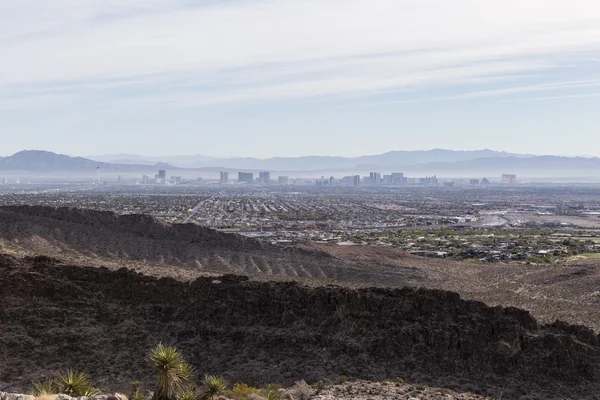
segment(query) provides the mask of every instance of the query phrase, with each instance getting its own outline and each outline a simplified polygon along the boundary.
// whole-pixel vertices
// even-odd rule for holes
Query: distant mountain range
[[[349,170],[367,168],[397,168],[434,162],[458,162],[484,158],[528,157],[524,155],[488,150],[460,151],[437,149],[422,151],[393,151],[382,154],[348,158],[344,157],[316,156],[294,157],[277,157],[264,159],[252,158],[215,158],[202,155],[181,156],[148,157],[129,154],[123,154],[92,156],[86,157],[93,160],[110,163],[154,165],[160,162],[169,164],[179,168],[196,168],[213,167],[256,170],[291,171],[332,170]]]
[[[545,156],[538,156],[500,152],[490,150],[460,151],[435,149],[426,151],[394,151],[378,155],[364,156],[352,158],[317,156],[290,158],[279,157],[266,159],[242,158],[218,159],[201,155],[191,156],[150,158],[134,155],[97,156],[95,160],[58,154],[46,151],[22,151],[7,157],[0,157],[0,171],[26,171],[38,173],[49,172],[90,172],[99,167],[104,171],[123,173],[143,173],[154,174],[159,169],[168,169],[171,173],[188,172],[196,174],[200,172],[237,171],[258,171],[263,170],[277,172],[315,173],[325,171],[332,173],[362,173],[373,171],[386,173],[393,172],[465,176],[494,175],[501,173],[513,173],[525,175],[550,177],[557,174],[563,176],[577,174],[589,176],[600,175],[600,158]]]
[[[213,157],[210,157],[202,155],[188,155],[151,157],[132,154],[109,154],[107,155],[102,155],[88,156],[85,158],[92,160],[101,162],[121,164],[154,165],[160,163],[170,164],[170,165],[181,168],[199,168],[205,166],[204,164],[217,158]]]

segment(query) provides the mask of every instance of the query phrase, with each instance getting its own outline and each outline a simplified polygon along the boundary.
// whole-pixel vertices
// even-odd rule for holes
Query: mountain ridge
[[[462,161],[478,158],[495,157],[526,157],[530,155],[511,153],[486,149],[478,150],[450,150],[435,148],[436,149],[411,151],[401,150],[394,150],[379,154],[354,157],[326,156],[274,157],[265,158],[245,157],[215,158],[201,155],[187,156],[177,156],[147,157],[135,155],[125,155],[125,160],[121,155],[91,156],[87,158],[105,162],[115,162],[143,160],[148,163],[153,162],[164,162],[180,168],[223,167],[249,169],[260,169],[290,171],[294,171],[314,169],[343,169],[354,168],[360,165],[399,166],[404,166],[435,161],[443,161],[447,162]]]
[[[165,169],[179,173],[209,173],[245,171],[269,171],[285,173],[315,173],[320,172],[349,174],[375,172],[406,172],[416,174],[460,174],[476,172],[480,174],[495,175],[505,173],[515,173],[522,176],[530,172],[536,175],[561,176],[582,172],[587,175],[596,176],[600,168],[600,158],[574,157],[547,155],[538,156],[500,152],[485,149],[476,151],[461,151],[434,149],[425,151],[393,151],[379,155],[350,158],[321,156],[312,156],[293,158],[277,157],[263,160],[252,158],[222,159],[213,159],[202,167],[192,168],[181,167],[163,162],[152,164],[129,164],[111,163],[39,150],[25,150],[6,157],[0,157],[0,171],[25,171],[37,173],[56,172],[94,172],[98,167],[103,171],[118,173],[135,173],[154,174],[159,169]]]

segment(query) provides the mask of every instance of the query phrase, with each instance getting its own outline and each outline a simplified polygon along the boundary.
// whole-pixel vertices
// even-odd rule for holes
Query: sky
[[[600,2],[596,0],[73,0],[0,0],[0,155],[5,156],[24,149],[40,149],[75,155],[130,153],[146,155],[199,154],[221,157],[258,157],[320,155],[353,156],[391,151],[439,148],[456,149],[490,149],[533,154],[600,155]]]

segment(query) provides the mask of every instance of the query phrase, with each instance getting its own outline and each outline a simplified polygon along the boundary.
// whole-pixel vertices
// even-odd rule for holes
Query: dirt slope
[[[423,278],[419,272],[408,267],[378,265],[366,262],[344,261],[322,251],[280,247],[238,235],[224,233],[192,224],[169,225],[144,215],[120,215],[102,211],[34,206],[0,207],[0,243],[6,249],[17,249],[27,254],[43,254],[54,256],[114,260],[123,263],[132,262],[173,266],[200,272],[229,273],[343,281],[377,284],[385,284],[390,281],[402,284],[414,284]]]
[[[504,399],[526,398],[532,394],[546,399],[563,398],[594,398],[600,377],[600,347],[597,335],[586,328],[562,324],[540,326],[527,312],[513,308],[489,307],[479,302],[461,300],[456,293],[425,289],[354,289],[332,286],[311,288],[292,282],[253,282],[244,277],[203,278],[190,282],[143,276],[131,271],[58,265],[46,258],[24,259],[2,256],[0,260],[0,362],[3,380],[11,383],[11,387],[26,386],[30,380],[50,371],[70,367],[87,370],[106,387],[123,387],[132,379],[150,380],[144,357],[150,347],[159,341],[176,344],[183,349],[200,374],[207,372],[222,374],[234,381],[290,383],[301,378],[310,380],[335,379],[340,375],[369,379],[395,378],[400,376],[412,382],[440,387],[464,384],[479,392],[496,394],[505,386]]]

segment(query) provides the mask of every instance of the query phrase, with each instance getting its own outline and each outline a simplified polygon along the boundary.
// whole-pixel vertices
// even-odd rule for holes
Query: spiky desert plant
[[[183,390],[178,397],[178,400],[198,400],[201,398],[201,394],[200,390],[196,384],[191,383],[186,386]]]
[[[83,393],[81,396],[86,397],[94,397],[100,394],[100,390],[95,388],[90,388],[84,392]]]
[[[36,382],[32,382],[33,388],[33,392],[36,397],[54,395],[59,393],[58,388],[56,382],[50,379],[45,379],[47,380]]]
[[[150,353],[149,360],[150,364],[157,374],[157,388],[154,396],[155,400],[177,400],[178,395],[181,393],[187,383],[191,380],[193,375],[191,365],[185,362],[181,353],[177,348],[173,347],[165,346],[160,342]]]
[[[202,398],[206,400],[212,400],[216,398],[224,393],[228,385],[227,381],[221,377],[209,375],[205,375],[203,382],[204,389]]]
[[[68,370],[63,373],[59,373],[57,385],[59,393],[65,394],[74,397],[84,396],[91,393],[97,392],[94,388],[88,375],[82,372]]]
[[[263,391],[263,397],[264,397],[268,400],[280,400],[281,398],[281,393],[278,391],[270,389],[266,389],[268,390]]]

